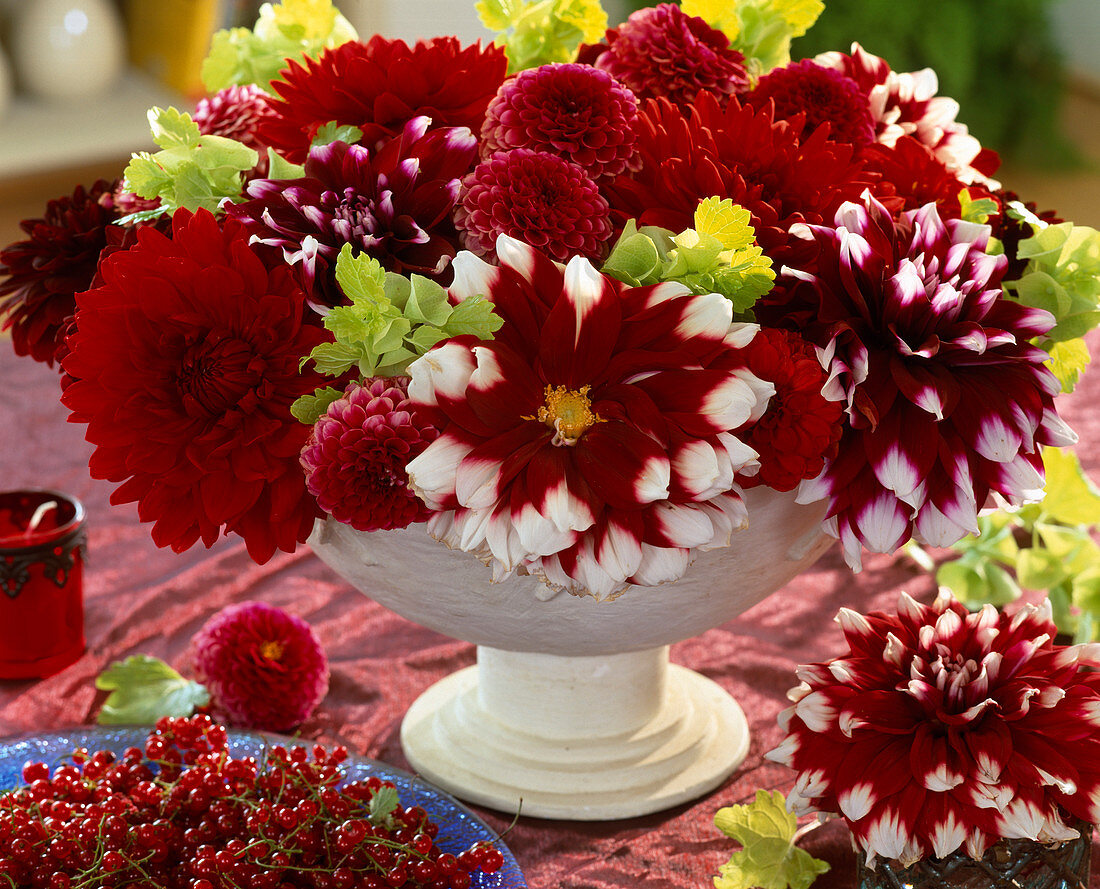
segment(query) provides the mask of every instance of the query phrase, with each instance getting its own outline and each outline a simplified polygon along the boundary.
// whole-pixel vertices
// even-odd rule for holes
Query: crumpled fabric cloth
[[[210,616],[227,605],[253,598],[269,602],[307,619],[317,631],[331,663],[329,695],[301,730],[303,738],[346,744],[351,751],[408,769],[398,740],[401,716],[416,696],[438,679],[474,662],[474,646],[426,630],[384,609],[350,587],[304,547],[259,566],[250,561],[239,538],[222,540],[208,550],[198,546],[180,555],[155,548],[133,505],[109,506],[110,484],[89,478],[83,426],[67,424],[55,370],[13,355],[8,343],[0,340],[0,487],[52,487],[79,497],[87,507],[89,540],[85,582],[87,653],[68,669],[41,681],[0,681],[0,736],[50,730],[93,721],[103,696],[94,687],[94,678],[112,662],[140,652],[162,658],[186,675],[190,673],[189,639]],[[736,620],[672,647],[672,660],[697,670],[731,691],[747,713],[753,740],[744,766],[708,797],[670,811],[617,822],[571,823],[522,817],[505,838],[533,887],[549,889],[680,889],[711,886],[711,877],[737,847],[713,826],[714,813],[721,806],[752,801],[757,788],[789,791],[793,773],[761,757],[780,740],[775,717],[785,705],[796,663],[823,660],[841,654],[842,636],[832,617],[844,604],[861,611],[892,608],[901,590],[927,602],[935,595],[935,582],[904,556],[868,556],[862,574],[852,575],[834,547],[811,569]],[[855,889],[856,859],[843,824],[835,820],[810,833],[800,845],[833,868],[814,883],[817,889]],[[1086,467],[1100,479],[1100,371],[1089,372],[1062,411],[1085,443],[1078,448]],[[512,817],[477,808],[491,827],[503,832]],[[1094,843],[1093,889],[1100,889],[1100,841]],[[1100,340],[1090,339],[1096,355]]]

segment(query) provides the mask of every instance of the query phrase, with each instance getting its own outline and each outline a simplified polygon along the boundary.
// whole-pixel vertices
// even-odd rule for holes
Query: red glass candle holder
[[[0,492],[0,679],[38,678],[53,674],[79,658],[85,649],[83,610],[83,563],[86,546],[84,506],[76,499],[49,489]]]

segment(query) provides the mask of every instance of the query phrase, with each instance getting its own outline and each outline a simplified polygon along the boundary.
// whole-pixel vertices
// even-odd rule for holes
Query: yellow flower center
[[[571,390],[563,386],[554,387],[548,384],[545,389],[545,404],[538,409],[537,419],[555,430],[555,435],[551,443],[557,445],[574,446],[585,431],[595,424],[604,421],[592,411],[591,402],[587,395],[591,387],[586,385],[577,390]]]
[[[279,661],[284,653],[284,646],[278,641],[271,640],[265,641],[260,645],[260,654],[266,659],[274,661]]]

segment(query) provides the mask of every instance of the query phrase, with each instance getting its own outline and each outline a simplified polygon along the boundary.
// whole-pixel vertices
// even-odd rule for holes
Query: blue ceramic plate
[[[403,806],[421,806],[439,827],[437,846],[453,855],[480,841],[489,841],[503,854],[504,864],[500,870],[490,875],[479,872],[472,874],[471,886],[480,889],[524,889],[527,885],[511,852],[475,814],[444,792],[400,770],[370,759],[350,756],[343,765],[348,781],[375,776],[395,784]],[[41,761],[53,766],[67,760],[76,748],[105,749],[120,754],[129,746],[143,747],[149,729],[145,727],[88,727],[53,733],[0,740],[0,791],[22,785],[22,767],[27,761]],[[281,743],[288,747],[303,744],[289,738],[230,730],[229,747],[234,756],[261,756],[265,748],[274,743]]]

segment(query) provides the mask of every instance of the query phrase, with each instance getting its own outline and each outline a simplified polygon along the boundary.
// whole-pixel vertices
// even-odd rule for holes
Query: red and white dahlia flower
[[[483,293],[505,321],[491,342],[465,336],[443,342],[411,365],[410,401],[420,417],[440,430],[440,436],[407,466],[411,486],[435,513],[428,530],[443,542],[493,561],[498,578],[522,568],[574,593],[611,597],[632,583],[650,585],[681,577],[694,549],[725,545],[747,516],[734,475],[751,471],[756,454],[729,431],[762,414],[774,389],[749,372],[736,352],[752,340],[756,325],[732,324],[731,302],[717,294],[696,296],[677,283],[631,288],[600,274],[583,257],[574,257],[564,268],[527,245],[503,235],[497,242],[498,268],[466,252],[456,257],[451,298],[458,301]]]
[[[880,858],[908,864],[928,856],[943,857],[962,847],[976,859],[998,839],[1025,838],[1049,843],[1078,837],[1073,821],[1100,822],[1100,673],[1086,668],[1100,667],[1100,645],[1058,646],[1049,602],[1026,606],[1010,617],[988,605],[974,614],[946,595],[928,607],[902,593],[897,615],[877,612],[865,616],[843,608],[837,617],[850,649],[841,658],[797,668],[801,684],[788,694],[794,704],[779,716],[787,737],[766,756],[799,772],[787,805],[796,813],[822,812],[842,815],[871,866]]]
[[[894,72],[886,61],[865,51],[858,43],[853,43],[851,55],[833,51],[818,55],[814,62],[836,70],[857,82],[867,95],[875,125],[875,140],[891,147],[903,135],[911,136],[931,150],[942,163],[965,183],[985,183],[996,189],[997,184],[988,178],[995,172],[1000,162],[995,152],[983,148],[966,126],[956,121],[960,105],[952,98],[937,95],[938,78],[931,68],[909,73]]]
[[[882,205],[867,195],[864,204],[846,203],[837,213],[835,226],[805,226],[819,249],[813,273],[786,267],[776,289],[756,304],[757,317],[766,325],[792,327],[820,348],[831,374],[823,394],[846,402],[848,419],[837,455],[817,478],[800,486],[800,502],[829,498],[826,528],[841,539],[848,563],[858,570],[862,548],[888,553],[912,537],[933,545],[947,545],[977,530],[977,512],[993,492],[1015,505],[1040,498],[1044,482],[1040,447],[1071,445],[1077,438],[1057,415],[1053,401],[1061,386],[1046,365],[1049,354],[1028,342],[1053,326],[1052,315],[1002,297],[1000,286],[1006,258],[985,253],[990,228],[958,220],[941,220],[934,204],[906,213],[896,224]]]

